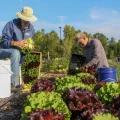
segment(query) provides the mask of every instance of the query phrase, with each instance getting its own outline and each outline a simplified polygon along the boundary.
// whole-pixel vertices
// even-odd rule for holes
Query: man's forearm
[[[100,57],[97,57],[93,58],[90,62],[85,65],[89,67],[91,67],[89,66],[95,65],[100,61]]]
[[[11,46],[11,42],[9,41],[4,41],[2,40],[1,44],[2,48],[6,48],[5,49],[10,47]]]
[[[11,44],[11,46],[17,46],[17,41],[12,41]]]
[[[23,40],[19,41],[16,41],[12,40],[11,45],[11,46],[15,46],[20,47],[24,44]]]

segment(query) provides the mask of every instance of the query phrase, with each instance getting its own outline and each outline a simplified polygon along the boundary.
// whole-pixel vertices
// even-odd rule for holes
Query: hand
[[[95,65],[93,65],[88,68],[88,73],[93,74],[95,74],[96,70],[94,69],[96,69]]]
[[[83,72],[88,72],[88,66],[84,66],[80,68],[80,71]]]
[[[27,40],[22,40],[20,41],[12,41],[11,44],[12,46],[16,46],[21,48],[28,47],[28,45]]]

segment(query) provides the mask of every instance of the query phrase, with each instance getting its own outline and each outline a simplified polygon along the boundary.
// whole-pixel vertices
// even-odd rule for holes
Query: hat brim
[[[27,17],[23,15],[19,12],[17,12],[16,15],[21,19],[26,21],[33,22],[37,21],[37,19],[34,15],[31,17]]]

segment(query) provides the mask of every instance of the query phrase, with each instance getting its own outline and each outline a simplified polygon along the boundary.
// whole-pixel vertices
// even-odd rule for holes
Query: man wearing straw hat
[[[12,75],[11,82],[14,87],[20,86],[19,85],[19,65],[24,61],[25,55],[26,54],[20,53],[19,48],[23,47],[27,47],[28,45],[28,43],[26,41],[27,38],[32,38],[34,34],[34,28],[30,22],[33,22],[37,20],[37,19],[33,14],[33,9],[29,7],[24,7],[21,12],[17,12],[16,15],[17,13],[18,18],[12,20],[7,23],[4,28],[2,32],[2,39],[0,53],[0,59],[10,58],[11,60],[11,69],[14,74]]]

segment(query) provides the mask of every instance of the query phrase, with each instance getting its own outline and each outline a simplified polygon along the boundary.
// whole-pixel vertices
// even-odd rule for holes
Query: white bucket
[[[11,93],[11,76],[13,73],[11,71],[11,66],[10,68],[11,64],[10,60],[0,60],[0,98],[10,97]]]

